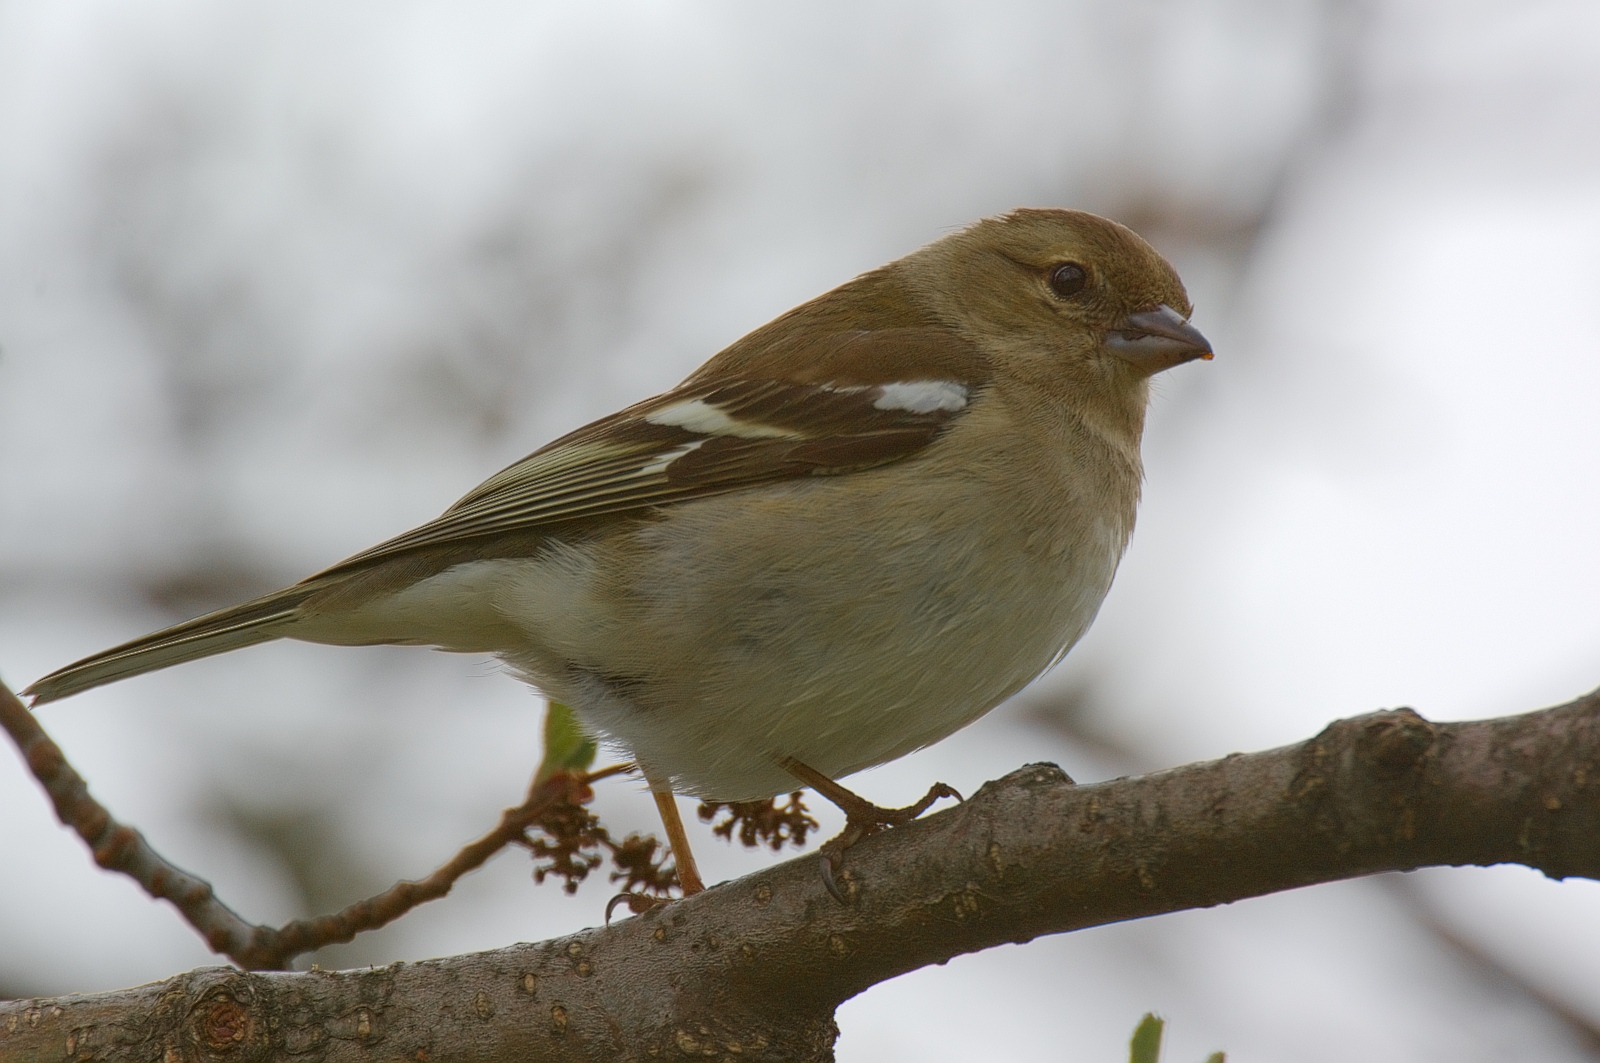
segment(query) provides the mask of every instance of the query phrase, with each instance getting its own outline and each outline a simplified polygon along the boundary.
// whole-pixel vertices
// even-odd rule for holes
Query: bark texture
[[[881,980],[967,952],[1100,924],[1233,901],[1300,886],[1428,865],[1522,863],[1554,877],[1600,877],[1600,694],[1562,707],[1486,721],[1433,725],[1407,709],[1339,721],[1303,744],[1081,787],[1052,765],[1030,765],[986,786],[964,804],[867,840],[846,854],[842,879],[849,903],[840,904],[824,890],[814,857],[803,857],[608,927],[485,953],[348,972],[256,973],[213,967],[115,993],[0,1003],[0,1062],[123,1060],[196,1061],[588,1061],[680,1059],[831,1060],[837,1005]]]

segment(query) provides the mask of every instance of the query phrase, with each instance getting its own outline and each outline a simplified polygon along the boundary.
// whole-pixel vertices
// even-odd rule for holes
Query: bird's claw
[[[897,814],[905,814],[905,819],[891,825],[896,825],[916,819],[939,799],[949,797],[960,803],[964,802],[964,798],[959,791],[948,785],[940,782],[934,784],[923,798],[913,805],[906,808],[891,811]]]
[[[842,905],[848,904],[848,896],[837,880],[836,873],[838,864],[842,859],[842,852],[823,852],[820,858],[820,866],[821,878],[824,886],[833,898]]]
[[[625,904],[633,915],[645,914],[669,903],[677,898],[654,896],[646,894],[623,892],[611,898],[605,909],[605,922],[608,926],[616,907],[620,904]]]

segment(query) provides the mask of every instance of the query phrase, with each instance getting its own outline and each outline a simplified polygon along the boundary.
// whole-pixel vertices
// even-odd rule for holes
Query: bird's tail
[[[22,692],[36,705],[63,698],[107,683],[285,636],[299,613],[301,604],[319,589],[298,584],[243,604],[202,616],[93,655],[46,675]]]

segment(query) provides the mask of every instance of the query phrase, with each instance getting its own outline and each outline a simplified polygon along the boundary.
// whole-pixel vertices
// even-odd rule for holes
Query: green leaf
[[[1208,1056],[1205,1063],[1226,1063],[1226,1057],[1225,1053],[1221,1051],[1217,1051]]]
[[[548,703],[544,726],[544,755],[536,777],[540,782],[559,772],[580,773],[591,767],[596,758],[597,744],[583,732],[569,707],[553,700]]]
[[[1164,1027],[1164,1022],[1152,1013],[1147,1013],[1138,1024],[1130,1041],[1130,1063],[1158,1063]]]

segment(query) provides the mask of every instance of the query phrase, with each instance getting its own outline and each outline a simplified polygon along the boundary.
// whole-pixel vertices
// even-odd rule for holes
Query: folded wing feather
[[[578,429],[489,478],[436,519],[349,558],[285,590],[171,627],[81,660],[40,679],[25,691],[36,705],[120,679],[293,634],[301,608],[378,565],[419,551],[511,534],[539,533],[569,522],[664,505],[797,477],[851,473],[911,457],[932,442],[967,409],[974,380],[873,380],[871,374],[845,372],[836,384],[765,379],[691,380],[678,389]],[[852,365],[872,367],[874,348],[870,331],[847,335]],[[956,341],[948,333],[928,334],[922,342],[945,351]],[[908,330],[900,329],[884,341],[905,349]]]

